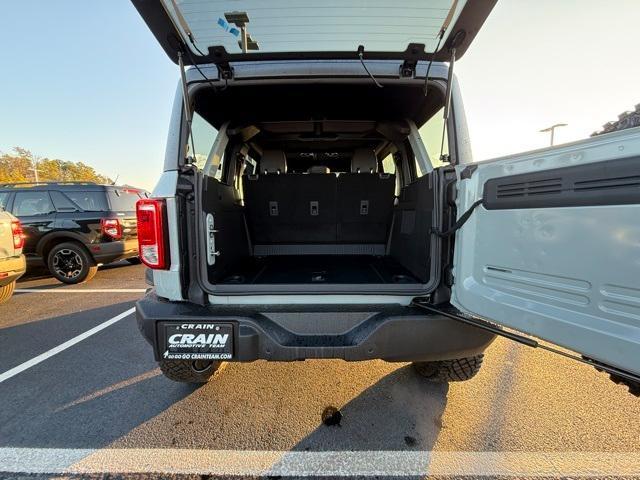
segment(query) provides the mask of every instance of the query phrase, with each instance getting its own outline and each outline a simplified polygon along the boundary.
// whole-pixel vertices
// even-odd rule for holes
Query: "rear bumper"
[[[138,256],[138,239],[132,239],[130,240],[124,240],[87,245],[97,263],[109,263],[128,258]]]
[[[247,362],[261,359],[279,361],[289,361],[309,359],[341,359],[349,361],[380,359],[391,361],[426,361],[450,359],[472,356],[483,352],[496,337],[492,334],[438,315],[431,315],[412,307],[371,305],[365,306],[285,306],[204,306],[161,300],[152,291],[136,303],[136,313],[139,329],[153,348],[155,357],[158,361],[163,347],[157,343],[163,323],[168,321],[191,323],[223,322],[232,324],[234,335],[233,361]]]
[[[0,287],[3,287],[20,278],[26,272],[26,263],[24,254],[17,256],[0,259]]]

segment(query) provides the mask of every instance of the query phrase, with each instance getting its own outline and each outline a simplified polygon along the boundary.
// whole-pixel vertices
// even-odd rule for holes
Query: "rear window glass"
[[[81,209],[62,193],[58,191],[51,191],[50,195],[53,201],[55,207],[57,211],[76,211]]]
[[[108,193],[112,211],[135,211],[136,207],[136,202],[141,198],[146,198],[145,192],[140,192],[129,190],[109,190]]]
[[[444,108],[442,108],[432,116],[419,130],[420,137],[424,143],[433,167],[439,167],[446,164],[441,159],[441,155],[449,155],[449,150],[448,137],[443,118]],[[443,136],[443,128],[444,130],[444,142],[442,142]]]
[[[194,164],[201,171],[205,164],[216,138],[218,134],[218,130],[213,126],[197,112],[194,112],[192,120],[192,136],[188,144],[190,153],[194,158]],[[221,172],[221,167],[215,173]],[[195,152],[190,151],[195,147]]]
[[[7,202],[8,202],[9,192],[0,192],[0,210],[5,210]]]
[[[241,53],[241,26],[244,22],[250,39],[248,47],[249,51],[270,52],[297,51],[351,51],[355,53],[357,46],[361,44],[369,51],[404,51],[410,43],[425,44],[425,51],[434,51],[438,42],[438,34],[453,6],[452,19],[445,31],[446,38],[449,34],[466,2],[462,0],[377,0],[344,0],[337,2],[320,2],[316,0],[276,1],[266,2],[262,0],[163,0],[162,4],[185,39],[188,31],[195,45],[187,44],[195,55],[207,51],[208,46],[224,46],[228,53]]]
[[[100,191],[68,191],[63,194],[67,197],[80,208],[85,211],[93,212],[108,211],[108,207],[104,193]]]
[[[25,216],[45,215],[53,212],[54,208],[50,198],[47,192],[39,191],[41,192],[36,191],[32,192],[17,192],[15,198],[13,208],[13,214],[18,217]]]

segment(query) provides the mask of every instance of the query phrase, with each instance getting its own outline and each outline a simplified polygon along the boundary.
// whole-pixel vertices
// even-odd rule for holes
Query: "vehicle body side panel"
[[[14,247],[13,234],[11,224],[15,217],[7,212],[0,210],[0,258],[11,257],[21,252],[16,252]]]
[[[180,271],[181,264],[180,259],[180,250],[178,228],[183,228],[186,224],[186,219],[178,218],[175,195],[177,187],[178,177],[178,170],[172,170],[166,171],[162,174],[156,187],[153,191],[151,197],[165,199],[169,240],[170,266],[168,270],[153,270],[153,281],[158,295],[164,298],[175,301],[183,301]]]
[[[451,90],[451,103],[454,131],[449,133],[450,142],[451,146],[455,143],[457,158],[457,164],[468,164],[473,162],[473,157],[471,143],[460,85],[455,74],[453,76]]]
[[[0,288],[16,280],[24,274],[26,268],[25,257],[22,253],[22,249],[16,249],[14,246],[12,223],[16,218],[10,213],[0,210],[0,275]]]
[[[164,171],[176,170],[179,166],[180,158],[182,119],[184,118],[183,109],[183,95],[180,81],[179,80],[176,89],[171,113],[165,151],[164,166]]]
[[[9,257],[0,257],[0,273],[8,275],[0,277],[0,288],[20,278],[26,272],[26,261],[24,255],[21,254]]]

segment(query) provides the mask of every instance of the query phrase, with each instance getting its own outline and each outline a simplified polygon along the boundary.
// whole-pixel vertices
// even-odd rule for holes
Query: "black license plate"
[[[230,360],[233,356],[233,328],[232,324],[216,323],[168,323],[164,326],[164,347],[161,355],[163,359],[172,360]]]

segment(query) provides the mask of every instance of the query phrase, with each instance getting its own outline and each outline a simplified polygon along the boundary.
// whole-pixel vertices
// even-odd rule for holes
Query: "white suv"
[[[138,322],[165,374],[178,381],[206,382],[222,361],[327,359],[413,361],[419,373],[435,381],[466,380],[479,370],[483,352],[498,334],[535,347],[539,343],[517,332],[532,335],[579,353],[575,358],[592,364],[633,386],[640,373],[640,144],[638,129],[609,134],[572,144],[473,164],[463,105],[453,69],[495,4],[495,0],[368,2],[349,0],[327,9],[313,1],[277,2],[278,11],[258,0],[173,2],[132,1],[168,55],[179,65],[182,80],[176,92],[163,173],[152,197],[138,202],[140,257],[153,271],[153,290],[137,304]]]

